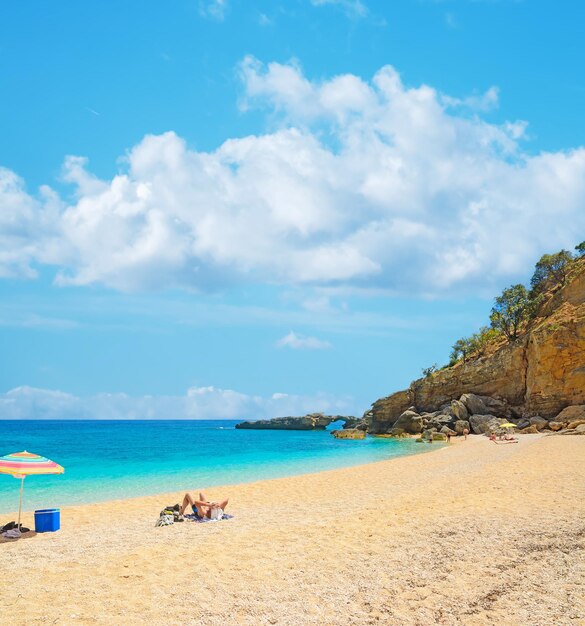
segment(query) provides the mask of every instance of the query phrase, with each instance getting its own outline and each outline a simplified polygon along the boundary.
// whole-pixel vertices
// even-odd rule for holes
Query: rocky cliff
[[[531,323],[524,334],[515,341],[495,346],[486,356],[466,362],[461,362],[413,382],[407,390],[399,391],[375,402],[365,416],[368,422],[368,432],[385,434],[408,408],[420,413],[438,411],[452,400],[469,393],[501,399],[507,404],[510,416],[519,418],[538,415],[551,419],[567,406],[585,404],[585,259],[576,264],[575,270],[566,285],[547,294],[539,309],[538,315]]]
[[[330,416],[319,413],[314,413],[299,417],[280,417],[266,420],[250,421],[243,422],[236,425],[236,429],[260,429],[283,430],[324,430],[333,422],[340,421],[344,422],[343,429],[352,428],[358,425],[361,420],[352,416]]]

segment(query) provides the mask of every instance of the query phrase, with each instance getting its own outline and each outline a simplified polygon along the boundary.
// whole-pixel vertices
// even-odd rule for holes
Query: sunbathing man
[[[179,514],[184,515],[188,506],[192,507],[194,513],[201,518],[212,518],[212,510],[217,509],[221,509],[222,513],[226,508],[229,501],[228,498],[220,502],[209,501],[201,491],[199,494],[199,500],[195,500],[191,494],[187,493],[185,494]]]

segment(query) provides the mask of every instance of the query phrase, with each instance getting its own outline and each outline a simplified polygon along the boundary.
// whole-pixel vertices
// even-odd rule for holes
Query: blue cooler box
[[[60,529],[60,509],[45,509],[43,510],[37,510],[34,512],[35,524],[35,532],[39,533],[56,531]]]

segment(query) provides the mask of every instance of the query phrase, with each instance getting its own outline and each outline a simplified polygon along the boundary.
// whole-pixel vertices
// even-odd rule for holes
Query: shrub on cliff
[[[470,339],[471,352],[479,356],[484,355],[489,345],[495,341],[500,336],[500,332],[496,329],[485,326],[480,329],[480,331],[472,335]]]
[[[471,354],[472,350],[470,338],[461,338],[455,342],[455,343],[452,347],[452,351],[450,357],[450,364],[455,364],[458,360],[463,359],[463,362],[466,362],[467,357]]]
[[[425,368],[422,369],[423,376],[426,378],[432,376],[433,373],[436,372],[438,367],[436,363],[429,367]]]
[[[566,280],[569,267],[574,256],[568,250],[563,250],[554,254],[546,254],[542,256],[535,266],[535,270],[531,280],[531,294],[533,298],[537,297],[542,292],[558,284],[564,284]]]
[[[580,258],[585,256],[585,241],[584,241],[576,246],[575,245],[576,254],[577,252],[577,257]]]
[[[496,340],[500,336],[500,332],[494,328],[486,327],[482,327],[478,333],[474,333],[470,338],[462,338],[456,341],[452,348],[449,365],[453,365],[461,359],[465,362],[469,357],[476,356],[483,356],[486,352],[488,346]]]
[[[492,328],[497,331],[501,331],[510,341],[515,340],[518,336],[521,327],[528,318],[530,307],[530,300],[528,290],[521,284],[517,284],[505,289],[500,296],[496,298],[490,317]]]

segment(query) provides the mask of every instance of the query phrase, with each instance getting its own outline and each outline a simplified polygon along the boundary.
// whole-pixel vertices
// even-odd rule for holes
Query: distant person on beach
[[[198,500],[194,499],[190,493],[186,493],[179,514],[184,515],[188,507],[191,506],[194,513],[201,518],[212,518],[212,511],[220,509],[223,513],[224,512],[229,501],[228,498],[220,502],[213,501],[209,501],[201,491]]]
[[[469,434],[469,430],[466,428],[463,429],[464,440],[467,440],[467,435]]]

